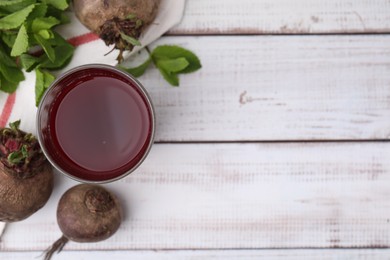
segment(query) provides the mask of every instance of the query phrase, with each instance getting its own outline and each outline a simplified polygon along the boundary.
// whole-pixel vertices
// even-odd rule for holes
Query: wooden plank
[[[344,250],[207,250],[163,251],[86,251],[63,251],[59,254],[52,257],[56,260],[80,259],[85,260],[107,259],[124,260],[132,259],[141,260],[185,260],[232,259],[249,260],[256,259],[279,260],[300,260],[304,259],[319,260],[334,260],[338,259],[349,260],[388,260],[390,255],[390,250],[386,249],[370,249],[356,250],[346,249]],[[0,258],[10,260],[20,260],[41,258],[41,252],[0,252]]]
[[[143,165],[133,174],[122,180],[107,186],[116,192],[124,205],[125,219],[117,234],[104,242],[89,244],[68,243],[67,250],[217,249],[306,248],[377,247],[390,247],[390,142],[373,142],[369,143],[316,143],[238,144],[156,144]],[[0,245],[0,251],[43,250],[61,235],[56,223],[55,210],[58,199],[65,190],[77,183],[58,175],[55,191],[48,204],[40,211],[27,220],[7,226]]]
[[[140,80],[150,92],[156,108],[157,122],[156,141],[168,142],[193,141],[251,141],[294,140],[334,140],[389,139],[390,133],[390,36],[377,35],[373,36],[270,36],[188,37],[165,37],[155,44],[178,44],[195,51],[201,58],[204,67],[198,72],[180,76],[181,88],[172,88],[162,78],[155,68],[149,70]],[[29,83],[35,82],[34,73],[26,75],[28,80],[21,84],[17,94],[15,107],[9,120],[27,119],[22,121],[23,129],[35,129],[34,114],[36,110],[33,97],[34,90]],[[86,53],[90,53],[91,46],[83,45],[76,49],[75,57],[82,57]],[[101,53],[94,58],[95,62],[103,61]]]
[[[165,37],[155,44],[177,44],[192,50],[200,56],[203,66],[199,72],[180,76],[181,88],[172,88],[162,78],[156,69],[149,70],[140,80],[148,90],[155,105],[157,117],[156,141],[218,141],[247,140],[251,141],[268,140],[328,140],[389,139],[390,133],[390,36],[375,35],[377,36],[271,36],[267,37],[255,36],[207,37]]]
[[[221,0],[217,1],[199,0],[188,0],[185,13],[182,23],[170,32],[174,34],[302,34],[335,33],[386,33],[390,32],[390,2],[386,0],[331,0],[327,1],[315,0],[298,0],[294,1],[284,0],[265,0],[261,1],[253,0]]]

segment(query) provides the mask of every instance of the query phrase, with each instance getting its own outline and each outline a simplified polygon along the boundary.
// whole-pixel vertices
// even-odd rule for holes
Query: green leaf
[[[138,19],[137,18],[136,23],[135,29],[138,29],[144,25],[142,24],[144,24],[142,20]]]
[[[136,67],[132,68],[126,68],[122,66],[119,66],[120,69],[127,72],[128,73],[135,77],[139,77],[143,75],[144,74],[146,70],[149,66],[151,64],[152,60],[151,58],[148,58],[144,63]]]
[[[24,25],[23,24],[20,28],[16,38],[15,43],[13,47],[11,52],[11,56],[15,57],[20,55],[28,50],[28,37],[26,29]]]
[[[167,71],[162,67],[158,67],[158,68],[160,72],[163,76],[166,81],[168,82],[173,86],[179,86],[179,81],[178,77],[176,73],[171,73]]]
[[[183,70],[179,72],[181,73],[190,73],[195,71],[201,68],[201,64],[199,58],[192,52],[188,50],[178,46],[172,45],[163,45],[157,47],[153,50],[152,55],[153,59],[157,61],[162,60],[170,60],[180,58],[185,58],[189,63],[189,65]]]
[[[40,70],[40,68],[36,68],[35,70],[36,74],[35,97],[36,95],[36,106],[38,106],[41,99],[43,95],[52,82],[55,80],[55,77],[51,74],[49,72]]]
[[[42,17],[44,17],[47,11],[47,6],[44,2],[42,3],[36,4],[35,7],[31,13],[29,14],[28,19],[29,20],[34,21],[34,19]]]
[[[23,157],[26,158],[28,157],[28,152],[27,145],[23,145],[21,150],[22,152]]]
[[[1,45],[0,43],[0,61],[5,65],[9,67],[15,67],[16,69],[17,65],[16,62],[9,56]]]
[[[52,31],[53,35],[53,38],[48,42],[52,43],[50,44],[55,46],[64,45],[68,45],[73,46],[65,40],[61,35],[54,31]]]
[[[0,7],[12,5],[19,4],[27,1],[25,0],[4,0],[0,2]]]
[[[134,46],[141,46],[141,43],[136,39],[121,32],[120,31],[121,38]]]
[[[18,121],[12,122],[9,123],[9,127],[13,130],[18,130],[21,122],[21,120],[16,120]]]
[[[57,46],[54,49],[56,59],[55,62],[53,62],[45,56],[45,58],[41,60],[41,65],[39,65],[43,68],[50,69],[59,69],[65,66],[69,62],[73,55],[74,51],[74,47],[70,44],[66,42],[66,44]]]
[[[51,30],[41,30],[36,33],[41,36],[43,39],[48,40],[52,38],[53,38],[53,34]]]
[[[200,60],[194,53],[188,50],[178,46],[172,45],[163,45],[155,48],[151,54],[154,63],[160,72],[163,76],[171,85],[175,86],[179,86],[179,80],[177,74],[193,72],[201,68]]]
[[[6,13],[11,14],[20,10],[28,6],[36,3],[36,0],[15,0],[7,1],[1,0],[0,3],[0,9],[4,12],[8,12]]]
[[[138,17],[134,14],[132,13],[128,15],[127,14],[126,19],[130,19],[130,20]]]
[[[20,82],[14,83],[16,82],[11,82],[6,79],[5,78],[1,73],[0,75],[0,82],[1,82],[0,86],[0,90],[1,90],[7,93],[11,93],[15,92],[16,89],[19,83]]]
[[[3,31],[1,34],[1,39],[8,47],[12,48],[15,43],[16,37],[17,37],[17,33],[15,32],[11,32]]]
[[[16,67],[12,67],[8,66],[2,61],[0,61],[0,72],[7,81],[14,83],[18,83],[23,80],[24,80],[24,75],[22,71],[20,69]]]
[[[54,17],[60,21],[60,24],[65,24],[70,22],[70,20],[68,16],[62,11],[53,7],[54,6],[48,6],[46,16],[50,16]]]
[[[182,58],[173,59],[171,60],[167,60],[161,59],[156,61],[155,64],[164,78],[166,80],[173,86],[179,86],[179,79],[177,75],[179,72],[184,70],[189,64],[189,63],[186,59],[182,57]]]
[[[40,105],[39,104],[40,100],[42,97],[45,91],[45,84],[44,75],[40,69],[38,67],[36,70],[35,68],[36,76],[35,90],[36,106]]]
[[[42,18],[37,18],[33,20],[31,28],[33,32],[38,32],[42,30],[46,30],[51,28],[56,25],[60,24],[60,21],[57,19],[53,17],[40,17]]]
[[[34,34],[34,37],[39,44],[39,46],[40,44],[47,55],[50,60],[50,61],[55,62],[55,52],[54,50],[48,41],[38,34]]]
[[[5,12],[1,10],[0,11],[0,18],[1,18],[8,15],[10,13]]]
[[[27,17],[31,12],[33,10],[35,5],[34,6],[33,4],[26,7],[19,11],[13,13],[0,19],[0,30],[7,30],[16,28],[23,24]]]
[[[67,0],[46,0],[46,3],[56,8],[57,9],[61,10],[65,10],[69,6]]]
[[[189,66],[189,62],[186,60],[187,59],[182,57],[180,58],[168,60],[158,60],[156,63],[157,67],[161,67],[166,71],[170,73],[178,73],[182,71],[188,67]]]
[[[32,56],[28,54],[23,54],[19,56],[20,60],[20,62],[22,66],[27,72],[31,72],[41,61],[41,59],[37,57]]]
[[[7,158],[9,163],[14,164],[18,164],[26,159],[28,156],[27,146],[26,145],[22,145],[20,149],[9,154]]]

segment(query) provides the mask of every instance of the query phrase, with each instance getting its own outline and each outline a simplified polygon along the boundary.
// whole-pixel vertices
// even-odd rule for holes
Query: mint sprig
[[[57,26],[68,22],[69,20],[64,11],[68,6],[68,0],[0,0],[0,90],[9,93],[15,92],[20,82],[24,80],[23,69],[27,72],[35,71],[37,77],[35,89],[36,97],[36,104],[38,104],[45,90],[54,79],[54,76],[48,70],[60,69],[68,64],[74,52],[74,47],[70,44],[61,36],[53,30]],[[40,47],[41,51],[36,51],[36,46]]]
[[[199,58],[192,52],[186,49],[179,46],[173,45],[162,45],[157,47],[152,51],[146,48],[149,56],[147,60],[139,66],[131,68],[126,68],[120,65],[119,68],[129,73],[135,77],[139,77],[143,75],[152,62],[158,69],[166,81],[170,83],[173,86],[179,86],[179,79],[178,75],[181,74],[191,73],[197,71],[202,67]]]

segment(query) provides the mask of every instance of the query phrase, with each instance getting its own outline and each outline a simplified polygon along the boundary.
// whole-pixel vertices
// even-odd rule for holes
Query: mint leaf
[[[20,62],[23,68],[28,72],[30,72],[37,66],[41,59],[37,57],[32,56],[28,54],[23,54],[19,56]]]
[[[20,55],[28,50],[28,37],[26,29],[24,25],[23,24],[20,28],[16,38],[15,43],[13,46],[11,53],[11,56],[15,57]]]
[[[164,78],[166,80],[173,86],[179,86],[179,79],[177,75],[179,73],[189,66],[189,62],[184,58],[176,58],[178,59],[166,60],[162,60],[164,59],[158,60],[155,63],[155,64]]]
[[[151,54],[154,63],[160,72],[163,76],[171,85],[175,86],[179,86],[179,80],[177,74],[193,72],[201,68],[200,60],[194,53],[181,47],[172,45],[163,45],[155,48]]]
[[[49,7],[48,5],[46,16],[50,16],[54,17],[60,21],[60,24],[65,24],[70,22],[70,21],[69,17],[65,14],[66,13],[62,11],[58,9],[57,9],[50,5]]]
[[[144,63],[136,67],[132,68],[126,68],[122,66],[119,66],[120,69],[127,72],[128,73],[135,77],[139,77],[143,75],[144,74],[146,70],[149,66],[151,64],[152,60],[151,58],[148,58]]]
[[[1,0],[0,2],[0,6],[1,10],[8,13],[9,14],[16,12],[28,6],[36,3],[36,0],[15,0],[7,1]]]
[[[33,20],[31,28],[33,32],[38,32],[42,30],[46,30],[51,28],[56,25],[60,24],[60,21],[57,19],[53,17],[40,17],[42,18],[37,18]]]
[[[178,73],[182,71],[188,67],[189,66],[189,62],[186,60],[187,59],[182,57],[180,58],[168,60],[158,60],[156,63],[157,67],[161,67],[166,71],[170,73]]]
[[[23,24],[27,17],[31,12],[34,8],[35,4],[34,6],[33,4],[26,7],[19,11],[15,12],[0,19],[0,30],[6,30],[18,28],[21,24]]]
[[[44,2],[42,3],[36,4],[35,7],[31,13],[29,14],[28,19],[33,21],[35,19],[40,17],[44,17],[46,13],[48,8],[47,6]]]
[[[57,46],[62,45],[68,45],[73,46],[65,40],[61,35],[54,31],[52,31],[53,35],[53,38],[51,39],[50,40],[51,45]]]
[[[183,70],[179,72],[181,73],[190,73],[195,71],[201,68],[201,64],[199,58],[192,52],[188,50],[178,46],[172,45],[163,45],[155,48],[151,54],[154,60],[158,61],[159,60],[170,60],[180,58],[185,58],[189,63],[189,65]]]
[[[55,62],[55,52],[54,50],[48,41],[38,34],[34,34],[34,37],[37,42],[41,45],[44,51],[47,55],[50,60],[50,61]]]
[[[189,66],[189,63],[184,57],[180,58],[168,60],[163,59],[155,61],[155,64],[163,76],[171,85],[175,86],[179,86],[179,80],[177,74],[184,70],[185,69]]]
[[[121,38],[134,46],[141,46],[141,43],[136,39],[121,32],[120,31]]]
[[[14,83],[18,83],[23,80],[24,80],[24,75],[22,71],[18,68],[16,67],[12,67],[8,66],[2,61],[0,61],[0,72],[7,81]]]
[[[158,67],[158,68],[160,72],[163,76],[166,81],[168,82],[173,86],[179,86],[179,81],[178,77],[176,73],[171,73],[167,71],[162,67]]]
[[[1,73],[0,76],[0,90],[1,90],[7,93],[11,93],[15,92],[16,89],[19,83],[20,82],[14,83],[16,82],[11,82],[6,79],[5,78]]]
[[[46,71],[43,71],[38,68],[37,67],[35,71],[36,73],[36,81],[35,90],[36,102],[36,106],[38,106],[41,99],[43,95],[52,82],[56,79],[55,78],[53,75]]]
[[[15,68],[17,67],[16,63],[5,51],[1,45],[0,46],[0,61],[5,65],[9,67],[15,67]]]
[[[70,44],[66,42],[66,44],[54,47],[55,56],[56,58],[54,62],[52,62],[47,56],[41,60],[41,65],[39,65],[43,68],[50,69],[59,69],[65,66],[69,62],[73,55],[74,51],[74,47]]]
[[[57,9],[61,10],[65,10],[69,6],[67,0],[46,0],[46,3],[50,5],[51,5]]]
[[[4,17],[4,16],[8,15],[8,13],[1,10],[0,11],[0,18]]]
[[[43,39],[47,40],[52,38],[53,36],[53,34],[51,30],[41,30],[36,33],[41,36]]]
[[[0,33],[1,40],[9,47],[12,48],[15,43],[16,37],[17,37],[17,33],[15,32],[4,31]]]
[[[0,3],[0,7],[12,5],[19,4],[27,1],[25,0],[9,0],[7,1],[1,1]]]

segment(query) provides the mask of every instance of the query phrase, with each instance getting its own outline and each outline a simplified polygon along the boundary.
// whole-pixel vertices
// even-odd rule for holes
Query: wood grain
[[[181,84],[180,88],[172,88],[162,78],[156,69],[149,70],[140,80],[149,91],[156,109],[157,119],[156,141],[243,141],[298,140],[331,140],[388,139],[390,135],[390,36],[371,36],[287,36],[173,37],[165,37],[152,46],[163,44],[177,44],[194,51],[199,55],[203,65],[202,69],[196,73],[180,76]]]
[[[174,34],[286,34],[316,34],[339,33],[386,33],[390,32],[390,2],[386,0],[330,0],[326,1],[316,0],[297,0],[293,1],[285,0],[265,0],[261,1],[245,0],[236,1],[232,0],[209,1],[207,0],[188,0],[184,17],[182,23],[170,32]]]
[[[140,260],[206,260],[210,259],[214,260],[218,259],[223,260],[227,259],[231,260],[235,259],[244,260],[262,259],[273,260],[281,259],[286,260],[300,260],[304,259],[317,260],[334,260],[338,259],[349,260],[388,260],[390,255],[390,250],[386,249],[375,250],[371,249],[351,250],[352,249],[342,250],[282,250],[195,250],[173,251],[84,251],[63,251],[59,254],[54,255],[54,260],[67,260],[71,259],[84,260],[109,259],[122,260],[127,260],[131,259]],[[0,258],[10,260],[21,260],[41,258],[41,252],[0,252]]]
[[[125,206],[125,219],[117,234],[104,242],[91,244],[69,243],[66,248],[72,250],[187,249],[224,249],[299,248],[390,247],[390,221],[388,212],[390,207],[390,143],[344,143],[216,144],[156,144],[145,162],[135,173],[120,181],[108,185],[119,197]],[[43,250],[61,235],[56,223],[55,210],[58,199],[65,190],[76,183],[63,176],[56,179],[56,189],[48,204],[40,211],[25,221],[9,224],[0,245],[0,251]]]

